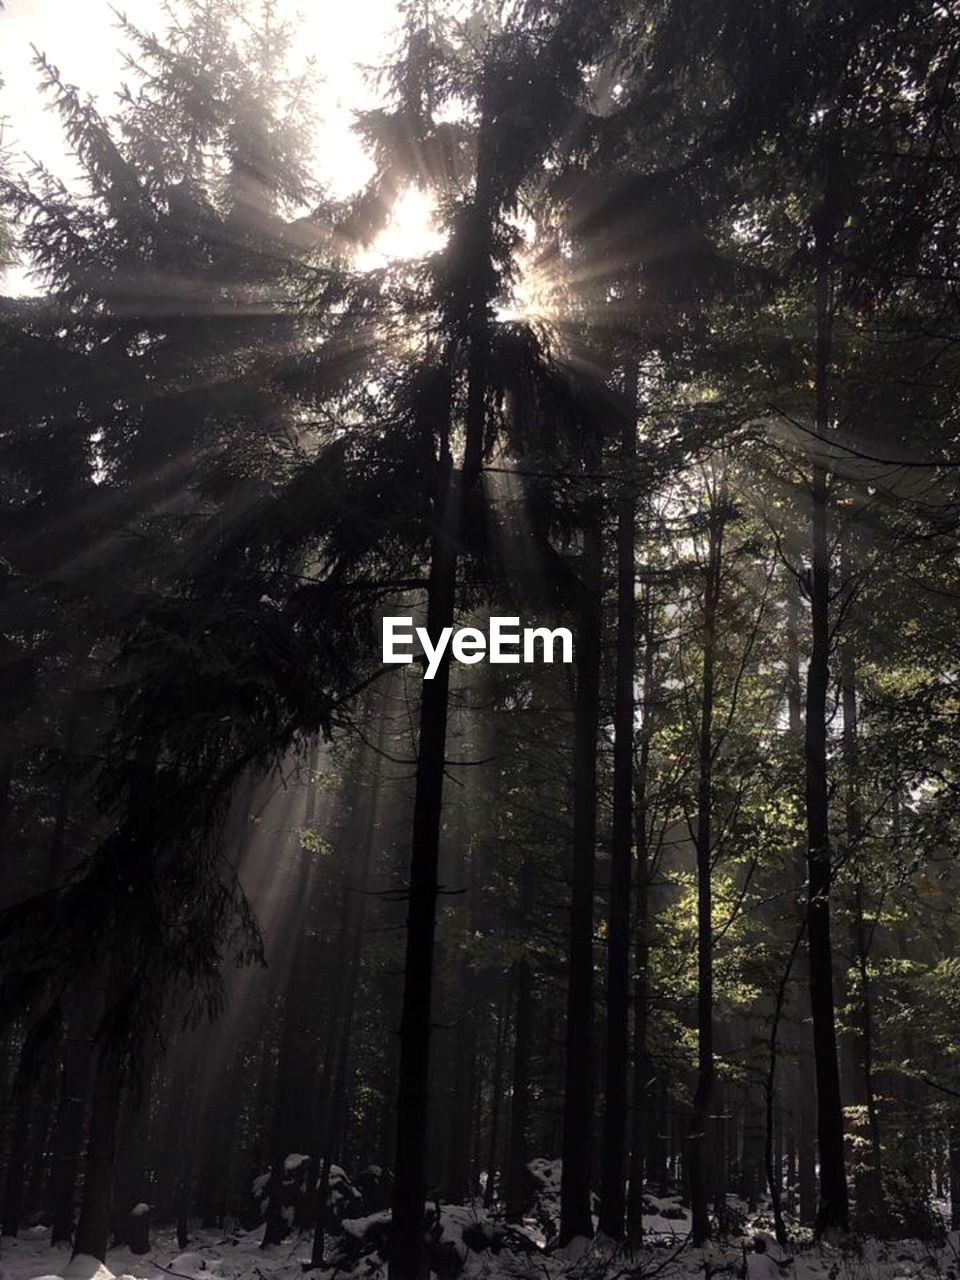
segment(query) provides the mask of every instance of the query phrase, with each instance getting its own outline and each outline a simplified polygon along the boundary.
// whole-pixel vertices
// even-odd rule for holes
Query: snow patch
[[[115,1280],[114,1273],[107,1268],[100,1260],[90,1255],[78,1254],[70,1260],[62,1272],[63,1280]]]
[[[169,1270],[193,1277],[208,1271],[208,1262],[199,1252],[187,1251],[174,1258],[169,1265]]]

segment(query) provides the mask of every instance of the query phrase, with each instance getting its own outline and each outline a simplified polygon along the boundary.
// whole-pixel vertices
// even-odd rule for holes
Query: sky
[[[67,80],[95,97],[102,112],[111,113],[112,95],[123,78],[114,13],[108,0],[6,0],[0,16],[0,112],[5,146],[11,148],[15,159],[24,154],[43,161],[68,182],[72,171],[54,114],[45,110],[37,89],[37,74],[31,63],[31,44],[46,54]],[[337,196],[355,190],[370,176],[371,167],[350,130],[351,112],[374,101],[376,91],[364,75],[363,67],[375,65],[390,47],[399,19],[397,0],[280,0],[283,14],[300,20],[301,52],[313,55],[322,84],[319,99],[321,125],[315,170]],[[158,0],[118,0],[117,5],[135,25],[162,33],[164,21]],[[28,286],[16,268],[4,282],[3,292],[19,291]]]

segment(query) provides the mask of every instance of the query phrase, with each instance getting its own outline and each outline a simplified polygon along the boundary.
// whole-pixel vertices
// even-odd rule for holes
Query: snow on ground
[[[826,1245],[786,1256],[768,1235],[766,1253],[744,1252],[754,1236],[732,1239],[727,1246],[694,1251],[684,1240],[684,1221],[654,1212],[649,1215],[651,1230],[655,1223],[670,1225],[657,1242],[648,1244],[639,1259],[626,1258],[602,1242],[578,1242],[576,1247],[551,1252],[535,1246],[529,1231],[524,1249],[506,1227],[470,1206],[444,1206],[433,1235],[447,1247],[438,1254],[438,1280],[448,1280],[458,1273],[470,1280],[617,1280],[657,1276],[659,1280],[688,1280],[721,1275],[744,1280],[957,1280],[960,1275],[960,1241],[953,1231],[941,1247],[915,1241],[880,1242],[868,1239],[860,1251],[841,1251]],[[106,1268],[90,1257],[71,1258],[69,1248],[53,1248],[34,1230],[0,1242],[0,1280],[166,1280],[170,1275],[181,1280],[300,1280],[311,1249],[309,1234],[269,1250],[260,1250],[261,1228],[247,1233],[193,1230],[188,1253],[178,1249],[172,1231],[156,1230],[150,1254],[137,1257],[124,1248],[109,1251]],[[331,1239],[329,1258],[338,1257],[345,1241],[369,1240],[372,1226],[384,1227],[386,1214],[345,1222],[343,1236]],[[340,1280],[386,1280],[386,1268],[376,1255],[368,1255],[332,1273]],[[674,1201],[651,1202],[652,1209],[675,1211]]]
[[[108,1250],[106,1268],[95,1261],[82,1256],[72,1260],[68,1246],[51,1248],[46,1230],[39,1240],[22,1233],[17,1240],[5,1237],[0,1241],[0,1280],[34,1280],[42,1277],[69,1280],[165,1280],[172,1276],[177,1280],[290,1280],[302,1274],[301,1262],[309,1259],[310,1241],[308,1237],[277,1248],[261,1250],[262,1227],[248,1233],[196,1230],[191,1232],[189,1251],[179,1250],[173,1229],[158,1229],[151,1233],[152,1248],[147,1255],[134,1255],[126,1246]]]
[[[644,1207],[647,1211],[642,1219],[645,1235],[667,1240],[674,1240],[687,1234],[691,1226],[691,1213],[681,1205],[679,1197],[657,1197],[650,1195],[644,1195]]]

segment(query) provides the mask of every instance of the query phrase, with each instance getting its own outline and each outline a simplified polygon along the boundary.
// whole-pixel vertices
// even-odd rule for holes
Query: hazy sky
[[[0,118],[4,119],[4,140],[16,156],[24,152],[45,162],[67,181],[71,175],[57,121],[37,93],[37,74],[31,63],[31,43],[46,54],[68,81],[93,94],[107,115],[113,107],[111,96],[123,77],[114,14],[108,0],[6,0],[0,19]],[[389,45],[398,20],[396,0],[280,0],[283,14],[302,18],[302,53],[313,54],[322,84],[319,102],[323,126],[317,141],[317,173],[340,195],[361,185],[371,170],[350,131],[350,110],[370,102],[373,96],[360,67],[375,64]],[[128,0],[116,4],[135,24],[161,33],[165,24],[158,0]],[[9,278],[3,291],[11,291]]]

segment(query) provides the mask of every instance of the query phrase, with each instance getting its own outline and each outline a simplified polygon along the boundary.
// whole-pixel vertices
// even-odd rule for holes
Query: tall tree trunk
[[[425,1272],[424,1215],[433,964],[451,651],[447,646],[432,680],[423,682],[420,709],[401,1022],[389,1269],[391,1280],[417,1280]],[[482,89],[475,194],[466,229],[472,261],[484,264],[484,270],[472,273],[462,303],[465,315],[467,383],[463,462],[459,480],[454,474],[450,440],[452,389],[448,381],[443,389],[440,449],[433,511],[435,524],[428,584],[427,631],[435,646],[444,627],[453,627],[460,549],[465,546],[477,550],[483,526],[480,486],[486,424],[488,325],[491,283],[492,223],[495,206],[492,138],[485,93]],[[433,402],[426,411],[435,416],[439,407]]]
[[[773,1104],[768,1099],[767,1122],[763,1127],[760,1120],[761,1112],[760,1099],[754,1086],[746,1085],[741,1094],[742,1120],[742,1158],[741,1163],[740,1194],[746,1202],[749,1213],[754,1214],[758,1211],[760,1190],[763,1180],[761,1176],[765,1163],[772,1166],[772,1144]],[[771,1206],[776,1224],[779,1207],[780,1189],[773,1178],[767,1178],[771,1185]],[[765,1160],[768,1142],[770,1146],[770,1160]]]
[[[400,1030],[400,1051],[390,1265],[391,1280],[419,1280],[424,1268],[424,1203],[426,1191],[425,1171],[434,948],[440,832],[449,681],[449,656],[445,654],[433,679],[422,685],[405,953],[404,982]],[[435,645],[444,627],[452,626],[456,583],[456,554],[448,539],[439,536],[435,544],[430,574],[427,628]],[[449,456],[445,470],[449,474]]]
[[[519,1221],[531,1205],[531,1181],[527,1167],[529,1158],[528,1133],[530,1118],[530,1063],[534,1009],[533,990],[533,971],[528,957],[523,953],[514,965],[515,1009],[510,1126],[505,1197],[505,1212],[508,1220]],[[533,892],[533,875],[530,863],[525,862],[521,871],[521,918],[525,920],[532,908]]]
[[[709,1238],[709,1198],[712,1182],[713,1133],[712,1116],[715,1088],[713,998],[712,863],[713,720],[715,691],[716,645],[716,621],[719,598],[726,499],[724,490],[710,499],[708,556],[704,591],[703,630],[702,697],[698,741],[698,779],[696,845],[698,901],[697,917],[698,993],[697,999],[698,1073],[689,1134],[689,1159],[692,1218],[692,1242],[699,1247]]]
[[[776,1238],[781,1247],[786,1247],[787,1237],[781,1202],[781,1185],[782,1163],[777,1165],[774,1155],[774,1132],[776,1089],[776,1078],[779,1047],[779,1031],[790,975],[806,929],[806,921],[802,920],[798,929],[777,989],[769,1036],[768,1068],[765,1083],[765,1119],[764,1160],[774,1222]]]
[[[854,874],[854,944],[858,990],[854,1017],[853,1058],[854,1103],[865,1112],[867,1124],[864,1160],[858,1161],[854,1174],[857,1216],[861,1229],[874,1234],[880,1229],[882,1213],[882,1164],[876,1096],[873,1074],[873,1030],[872,991],[869,970],[870,935],[865,921],[862,852],[862,810],[858,776],[859,764],[859,741],[856,651],[853,639],[848,635],[841,646],[840,657],[843,716],[843,748],[847,779],[846,823],[847,851]]]
[[[90,1037],[89,1013],[76,1009],[66,1029],[59,1099],[52,1143],[49,1191],[51,1211],[51,1243],[55,1245],[73,1241],[76,1186],[83,1139],[92,1052]]]
[[[830,635],[829,612],[831,586],[827,472],[819,460],[813,466],[811,490],[812,515],[811,522],[812,546],[810,585],[811,615],[811,650],[807,676],[806,719],[805,725],[809,976],[817,1093],[817,1124],[819,1155],[819,1202],[815,1226],[817,1238],[849,1230],[849,1214],[845,1167],[842,1106],[836,1038],[830,908],[832,870],[827,767],[827,703],[829,688]],[[829,393],[830,331],[828,260],[823,228],[818,226],[818,259],[816,287],[816,432],[826,438],[830,427]]]
[[[479,886],[478,867],[479,852],[475,846],[469,850],[469,909],[467,919],[467,931],[458,968],[457,996],[460,1007],[455,1033],[454,1057],[448,1113],[450,1139],[445,1180],[447,1198],[455,1203],[463,1203],[472,1198],[475,1190],[471,1169],[474,1110],[477,1077],[478,1003],[474,971],[468,953],[468,939],[477,935]],[[461,858],[459,870],[462,876],[464,869]]]
[[[168,1051],[166,1057],[167,1068],[163,1085],[164,1111],[158,1128],[156,1161],[157,1179],[156,1211],[159,1221],[175,1220],[178,1208],[178,1191],[185,1162],[183,1134],[196,1132],[195,1119],[198,1109],[195,1099],[201,1090],[196,1087],[200,1075],[199,1030],[184,1030]],[[236,1072],[228,1072],[218,1080],[225,1109],[236,1089]],[[211,1128],[207,1125],[202,1139],[197,1142],[203,1158],[207,1158],[205,1149]],[[211,1110],[214,1115],[220,1108],[215,1104]]]
[[[791,1215],[795,1215],[797,1211],[796,1185],[797,1181],[797,1121],[796,1096],[794,1092],[793,1096],[793,1104],[787,1111],[787,1121],[785,1134],[786,1190],[784,1205],[786,1212]]]
[[[633,844],[634,675],[636,638],[635,571],[636,509],[634,478],[636,459],[636,422],[632,411],[624,417],[620,449],[621,483],[617,535],[617,622],[612,821],[608,924],[605,1085],[601,1187],[600,1229],[611,1239],[621,1239],[624,1230],[625,1200],[625,1156],[629,1129],[627,1112],[629,1053],[631,888]],[[636,405],[638,377],[636,358],[630,361],[624,393],[631,410]]]
[[[376,764],[366,805],[366,822],[360,836],[362,855],[360,882],[355,893],[348,893],[344,906],[344,941],[349,944],[349,954],[344,949],[344,968],[340,978],[341,1000],[335,1001],[330,1031],[334,1046],[328,1098],[320,1100],[325,1106],[323,1128],[316,1163],[319,1176],[314,1207],[311,1269],[323,1266],[326,1220],[332,1166],[345,1129],[345,1107],[353,1021],[363,956],[364,925],[379,807],[382,751],[388,723],[382,712],[379,716]]]
[[[41,1192],[47,1173],[48,1157],[56,1107],[57,1077],[55,1071],[46,1071],[41,1082],[34,1118],[34,1136],[31,1145],[30,1167],[25,1189],[25,1208],[27,1215],[33,1215],[40,1206]]]
[[[147,1069],[141,1081],[133,1081],[127,1086],[119,1120],[119,1147],[115,1173],[113,1203],[114,1241],[133,1244],[127,1234],[131,1226],[131,1210],[138,1204],[148,1202],[147,1172],[145,1166],[149,1133],[149,1119],[153,1072]],[[148,1224],[137,1224],[138,1231]]]
[[[499,1145],[505,1050],[509,1031],[509,999],[503,998],[500,1004],[498,1016],[493,1069],[491,1079],[491,1108],[486,1177],[483,1201],[485,1209],[493,1206],[497,1180],[496,1176]]]
[[[795,1066],[796,1130],[798,1197],[797,1213],[801,1224],[811,1226],[815,1221],[817,1202],[816,1167],[816,1117],[815,1092],[809,1041],[804,1026],[793,1032],[797,1059]],[[796,580],[791,576],[787,589],[787,702],[789,739],[796,752],[798,767],[803,755],[803,712],[799,644],[799,604]],[[798,903],[798,924],[807,917],[807,903],[803,892],[806,881],[806,842],[801,837],[795,852],[796,884]],[[809,966],[805,952],[796,961],[798,968],[802,968],[805,984],[809,987]],[[798,807],[803,810],[802,800]]]
[[[639,756],[635,780],[635,834],[637,850],[637,919],[635,935],[636,978],[634,1000],[633,1091],[630,1121],[630,1165],[627,1210],[627,1240],[631,1249],[636,1250],[641,1246],[647,1138],[644,1121],[652,1111],[649,1100],[653,1073],[647,1042],[649,991],[649,913],[650,867],[648,821],[648,793],[652,730],[651,719],[655,695],[654,673],[655,643],[653,632],[653,598],[649,579],[643,586],[643,656],[642,721]]]
[[[52,1244],[69,1242],[73,1238],[76,1183],[81,1151],[91,1064],[92,1009],[87,1001],[76,1001],[64,1028],[60,1091],[52,1137],[49,1181]],[[73,704],[67,714],[64,775],[61,781],[50,848],[49,874],[51,883],[56,883],[63,874],[66,856],[72,786],[71,768],[77,733],[78,711]]]
[[[648,1130],[656,1128],[656,1121],[651,1127],[651,1088],[654,1073],[647,1046],[649,987],[649,862],[644,831],[642,842],[638,848],[638,913],[636,956],[637,971],[634,995],[633,1092],[630,1120],[630,1156],[627,1207],[627,1243],[634,1252],[641,1246],[643,1234],[643,1204],[647,1167],[646,1153],[653,1139]]]
[[[472,984],[466,979],[466,984],[459,989],[468,996],[468,1011],[462,1015],[456,1029],[449,1116],[450,1123],[447,1167],[445,1181],[447,1190],[445,1197],[455,1203],[462,1203],[471,1199],[474,1189],[471,1178],[472,1128],[475,1087],[476,1045],[475,1008],[473,1004]],[[461,983],[465,979],[461,969]]]
[[[122,1073],[118,1053],[102,1043],[97,1054],[87,1150],[84,1165],[83,1190],[80,1213],[74,1244],[74,1255],[89,1255],[104,1262],[109,1238],[111,1202],[116,1154],[116,1139],[120,1092],[122,1085]]]
[[[283,1216],[282,1194],[286,1157],[303,1147],[310,1132],[311,1109],[316,1070],[316,1047],[311,1031],[316,1003],[316,974],[311,971],[312,951],[309,934],[309,909],[313,856],[307,847],[300,848],[295,904],[303,909],[294,946],[283,1009],[271,1122],[272,1150],[267,1212],[262,1247],[280,1244],[290,1229]],[[315,816],[318,746],[314,740],[308,754],[308,780],[303,824],[309,828]]]
[[[562,1146],[560,1245],[578,1237],[593,1237],[590,1193],[594,1097],[593,952],[594,916],[594,871],[596,844],[596,759],[598,730],[602,627],[600,506],[597,498],[588,498],[584,510],[581,597],[576,653],[576,687],[574,737],[572,894],[570,918]]]
[[[211,1102],[204,1120],[198,1159],[197,1205],[202,1227],[212,1229],[221,1227],[223,1219],[223,1166],[226,1162],[226,1152],[225,1147],[227,1120],[232,1111],[233,1073],[221,1076],[220,1085],[221,1091]]]

